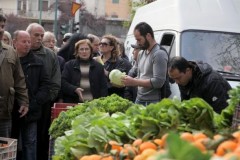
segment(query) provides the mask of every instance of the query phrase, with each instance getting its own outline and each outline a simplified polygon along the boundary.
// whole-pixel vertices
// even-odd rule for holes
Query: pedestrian
[[[21,67],[20,61],[15,51],[11,46],[7,45],[6,45],[0,41],[0,87],[1,85],[0,94],[0,137],[10,137],[11,135],[12,121],[12,117],[11,115],[13,110],[14,100],[16,100],[16,102],[20,107],[17,112],[18,112],[18,116],[21,118],[25,116],[27,114],[28,110],[29,103],[27,91],[24,74]],[[2,39],[4,31],[5,24],[7,19],[6,18],[3,14],[0,14],[0,39]]]
[[[29,111],[26,116],[27,117],[20,122],[21,137],[22,147],[22,160],[37,160],[37,121],[40,119],[43,105],[48,102],[49,92],[49,84],[50,80],[47,74],[42,60],[31,52],[31,42],[29,32],[19,30],[14,32],[13,40],[15,48],[17,53],[20,58],[21,65],[23,69],[28,90],[29,102]]]
[[[58,53],[56,54],[64,58],[65,62],[66,62],[72,59],[75,59],[74,53],[75,51],[75,44],[80,40],[87,39],[87,36],[81,33],[74,33],[68,41],[68,43],[67,43],[61,48],[60,49]]]
[[[62,46],[60,47],[62,47],[66,44],[67,44],[69,39],[70,39],[73,34],[71,33],[65,33],[62,40],[63,42],[62,41]]]
[[[93,51],[93,57],[96,57],[101,55],[100,50],[99,52],[99,48],[100,38],[99,37],[93,34],[88,34],[87,36],[90,41],[92,45]]]
[[[214,71],[210,65],[206,63],[200,62],[187,61],[184,57],[174,57],[169,61],[168,71],[169,77],[177,83],[179,87],[181,95],[181,100],[187,100],[194,97],[199,97],[203,99],[212,106],[214,111],[220,114],[222,110],[228,106],[227,99],[229,99],[228,92],[231,88],[230,84],[216,71]]]
[[[166,80],[167,70],[168,55],[164,50],[160,49],[160,47],[157,43],[154,37],[153,31],[150,25],[144,22],[141,22],[135,26],[134,31],[134,35],[138,45],[142,51],[138,55],[137,61],[131,70],[135,70],[137,73],[137,77],[134,78],[130,76],[125,76],[121,81],[127,86],[136,86],[138,87],[136,100],[135,103],[144,105],[145,106],[151,103],[156,103],[160,101],[162,97],[161,96],[161,88],[163,87]]]
[[[50,77],[49,96],[50,101],[43,105],[42,110],[42,115],[39,121],[38,122],[38,148],[37,146],[38,151],[37,155],[38,159],[45,160],[49,159],[48,158],[49,138],[48,130],[50,126],[51,120],[51,108],[57,97],[60,89],[61,87],[61,77],[60,68],[56,54],[54,52],[47,48],[42,45],[43,41],[44,32],[45,32],[44,28],[39,24],[35,23],[30,23],[26,30],[30,35],[31,41],[31,49],[33,53],[34,54],[38,56],[44,63],[47,73]]]
[[[137,101],[136,100],[137,92],[137,87],[135,86],[129,86],[125,88],[124,97],[125,98],[133,102]],[[133,48],[132,55],[133,53],[132,57],[133,57],[132,63],[133,67],[135,63],[136,63],[139,52],[141,51],[139,46],[136,44],[132,44],[131,47]],[[128,74],[130,76],[134,78],[137,77],[137,71],[131,69]]]
[[[118,42],[116,37],[112,35],[104,35],[101,40],[100,45],[100,52],[102,53],[101,60],[103,62],[105,70],[105,74],[108,80],[108,94],[110,95],[114,93],[122,97],[124,97],[124,93],[125,87],[123,86],[118,86],[110,82],[109,75],[112,70],[117,69],[124,73],[128,74],[128,73],[132,66],[131,66],[130,62],[128,62],[122,59],[120,55],[119,47],[118,46]]]
[[[2,42],[8,45],[12,46],[12,38],[11,34],[7,31],[4,31],[3,37],[2,38]]]
[[[43,45],[48,48],[52,50],[55,54],[59,51],[59,49],[56,45],[57,41],[55,36],[52,32],[48,31],[47,30],[44,34],[43,39]]]
[[[98,98],[107,96],[107,80],[104,73],[104,67],[93,59],[93,50],[91,42],[87,39],[85,39],[77,42],[75,46],[75,53],[76,59],[68,61],[66,64],[62,74],[62,83],[63,101],[66,103],[76,103],[88,101]]]

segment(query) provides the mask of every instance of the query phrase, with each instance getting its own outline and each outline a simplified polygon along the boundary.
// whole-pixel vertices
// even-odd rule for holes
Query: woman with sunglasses
[[[93,49],[91,43],[88,39],[78,41],[75,45],[75,54],[76,59],[71,60],[65,64],[64,71],[63,69],[62,76],[62,86],[63,98],[63,102],[68,103],[77,103],[87,101],[89,101],[93,99],[103,97],[108,95],[107,88],[107,80],[104,73],[104,69],[102,65],[94,60],[93,59]]]
[[[99,45],[99,49],[102,55],[101,58],[102,62],[103,60],[105,70],[105,74],[108,78],[108,94],[110,95],[114,93],[120,95],[118,96],[124,97],[124,91],[125,87],[121,86],[117,86],[110,83],[109,77],[109,73],[114,69],[118,69],[119,70],[128,74],[128,72],[131,68],[132,67],[130,63],[130,62],[124,60],[120,57],[120,53],[117,39],[115,36],[111,35],[106,35],[104,36],[103,36]]]

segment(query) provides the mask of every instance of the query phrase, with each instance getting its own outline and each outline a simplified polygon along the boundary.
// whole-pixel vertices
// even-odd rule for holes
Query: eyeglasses
[[[90,50],[90,48],[79,48],[78,52],[79,51],[80,52],[84,52],[85,51],[86,52]]]
[[[99,46],[103,45],[101,46],[104,46],[111,45],[105,42],[101,42],[100,41]]]

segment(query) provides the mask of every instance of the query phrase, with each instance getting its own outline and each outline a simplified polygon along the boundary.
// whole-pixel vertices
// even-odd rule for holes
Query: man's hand
[[[129,76],[123,76],[122,79],[122,83],[126,86],[137,86],[136,79]]]
[[[22,105],[19,110],[20,116],[20,118],[26,115],[29,109],[27,106],[24,106]]]
[[[83,102],[84,102],[82,92],[85,90],[81,88],[77,88],[75,91],[75,94],[76,92],[79,97],[79,100]]]

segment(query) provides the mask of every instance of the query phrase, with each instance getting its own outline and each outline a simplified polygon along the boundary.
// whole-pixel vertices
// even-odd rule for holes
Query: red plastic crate
[[[56,118],[57,118],[60,113],[60,112],[68,110],[70,107],[73,107],[78,104],[72,103],[54,103],[54,106],[52,107],[51,118],[52,120]]]

